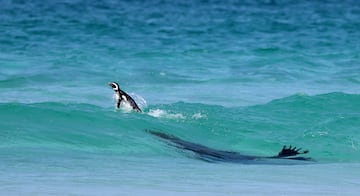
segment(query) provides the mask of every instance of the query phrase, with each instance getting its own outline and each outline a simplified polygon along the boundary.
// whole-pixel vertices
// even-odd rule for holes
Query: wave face
[[[142,114],[117,111],[86,104],[67,104],[50,102],[31,104],[10,103],[0,104],[1,128],[1,140],[0,145],[2,149],[15,148],[46,149],[50,148],[99,153],[103,152],[114,153],[120,156],[171,156],[175,153],[178,157],[183,157],[182,153],[176,153],[173,149],[147,134],[144,130],[149,129],[166,132],[190,141],[216,148],[260,155],[275,155],[283,145],[294,145],[311,150],[311,156],[321,162],[360,162],[360,138],[358,132],[360,113],[360,96],[356,95],[340,93],[332,93],[314,96],[298,94],[261,105],[231,108],[219,106],[201,104],[179,103],[160,105],[150,105]]]

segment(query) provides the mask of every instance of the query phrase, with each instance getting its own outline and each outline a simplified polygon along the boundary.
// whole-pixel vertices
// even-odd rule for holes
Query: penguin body
[[[141,112],[141,110],[132,97],[122,90],[120,88],[118,83],[114,82],[110,82],[109,85],[110,86],[111,86],[114,91],[117,102],[116,104],[116,108],[119,109],[121,105],[121,103],[128,103],[132,108],[134,110],[138,112]]]

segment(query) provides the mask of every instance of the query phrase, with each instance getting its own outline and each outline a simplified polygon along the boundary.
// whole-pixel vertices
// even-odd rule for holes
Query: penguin
[[[117,101],[116,108],[119,109],[122,102],[127,102],[132,108],[134,110],[138,112],[142,112],[141,110],[132,97],[127,94],[127,93],[120,89],[119,84],[115,82],[111,82],[107,84],[110,86],[111,86],[115,93],[116,99]]]

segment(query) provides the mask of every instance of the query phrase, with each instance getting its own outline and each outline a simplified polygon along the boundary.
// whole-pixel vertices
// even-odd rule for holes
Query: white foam
[[[193,120],[194,119],[197,119],[206,118],[207,116],[203,114],[199,113],[196,113],[192,115]]]
[[[183,114],[179,113],[169,113],[166,111],[159,109],[153,109],[148,112],[148,115],[158,118],[162,118],[175,119],[184,119],[186,118]]]
[[[122,101],[120,105],[119,111],[120,110],[123,112],[127,113],[132,111],[133,109],[131,105],[130,106],[129,102]]]
[[[145,99],[141,96],[134,93],[129,93],[132,98],[134,99],[137,104],[142,110],[147,107],[147,103]]]

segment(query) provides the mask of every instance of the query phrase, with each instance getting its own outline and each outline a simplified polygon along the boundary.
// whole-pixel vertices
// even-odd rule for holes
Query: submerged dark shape
[[[267,161],[263,163],[269,163],[271,164],[270,160],[288,160],[309,161],[313,161],[313,159],[306,157],[296,156],[300,154],[305,154],[309,152],[308,150],[302,151],[300,152],[301,148],[298,149],[295,147],[290,146],[290,147],[283,146],[283,148],[278,154],[278,155],[266,157],[261,156],[243,155],[238,152],[218,150],[198,144],[183,140],[175,136],[168,134],[160,132],[149,130],[145,130],[149,133],[172,143],[176,147],[180,149],[187,150],[193,152],[200,157],[197,158],[206,161],[211,161],[209,162],[216,161],[234,162],[249,163],[260,163],[263,161]]]

